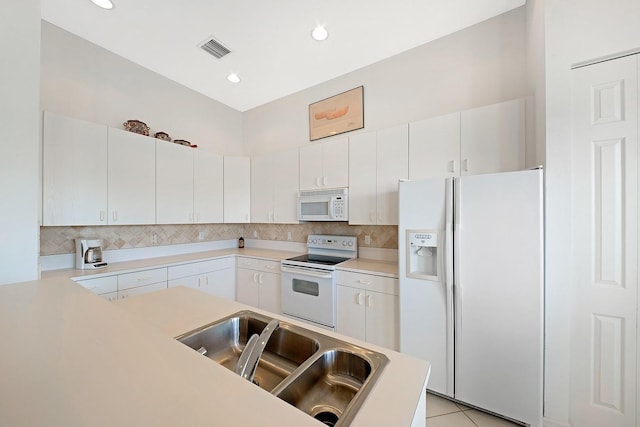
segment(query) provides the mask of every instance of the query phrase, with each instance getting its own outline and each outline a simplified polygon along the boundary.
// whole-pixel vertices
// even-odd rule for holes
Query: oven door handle
[[[283,266],[281,268],[282,273],[283,272],[297,274],[313,277],[318,278],[331,278],[333,274],[329,273],[315,273],[308,270],[300,269],[290,268]]]

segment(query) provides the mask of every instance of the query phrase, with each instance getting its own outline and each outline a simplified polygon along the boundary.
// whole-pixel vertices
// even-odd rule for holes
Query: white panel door
[[[368,225],[377,223],[377,187],[376,183],[377,165],[376,155],[377,151],[377,132],[367,132],[353,135],[349,137],[349,223],[353,224]]]
[[[278,152],[273,154],[273,178],[274,182],[273,197],[273,215],[272,219],[274,223],[296,224],[299,222],[297,218],[297,199],[299,188],[299,164],[298,149],[294,148]]]
[[[193,187],[194,183],[193,172],[193,155],[194,149],[166,141],[156,140],[156,224],[184,224],[193,223],[194,217],[193,203],[194,197]]]
[[[349,183],[349,174],[348,170],[349,164],[349,153],[348,138],[344,137],[342,138],[334,139],[323,143],[322,154],[323,171],[322,186],[328,188],[348,187]]]
[[[366,323],[365,304],[366,290],[344,286],[337,286],[336,307],[336,332],[364,341],[366,340]]]
[[[431,118],[409,124],[409,179],[415,180],[439,177],[454,177],[460,175],[460,112]]]
[[[223,170],[223,156],[202,150],[194,150],[194,174],[193,178],[194,192],[194,223],[222,223],[223,219],[223,182],[224,177]]]
[[[235,271],[232,267],[207,273],[205,274],[205,282],[207,285],[207,292],[214,295],[231,300],[236,300],[236,288]]]
[[[237,268],[237,282],[236,297],[238,302],[256,307],[259,307],[260,301],[260,291],[258,285],[258,276],[259,272],[252,270],[241,268]]]
[[[155,214],[156,203],[155,196],[156,177],[155,172],[155,139],[119,129],[108,128],[108,223],[114,225],[149,224],[154,224],[156,219]]]
[[[107,130],[106,126],[45,112],[43,127],[43,225],[48,226],[75,225],[98,225],[107,223]]]
[[[543,239],[542,170],[531,170],[507,173],[479,175],[459,178],[457,187],[455,236],[456,257],[455,262],[455,398],[478,407],[536,426],[542,426],[543,336]]]
[[[399,300],[397,296],[377,292],[367,291],[365,299],[366,313],[366,341],[380,346],[394,350],[399,350],[398,337],[399,339],[398,328]]]
[[[251,191],[250,193],[251,182],[250,157],[234,157],[224,156],[224,223],[248,223],[250,220],[250,205]]]
[[[525,169],[525,139],[526,135],[525,120],[525,99],[517,99],[509,101],[490,105],[464,111],[461,114],[461,175],[472,175]]]
[[[259,272],[261,273],[257,273],[257,278],[259,290],[259,308],[266,310],[273,313],[280,314],[282,313],[281,295],[281,277],[279,274],[265,273]]]
[[[573,286],[571,377],[572,389],[571,418],[575,426],[637,426],[637,363],[638,221],[638,71],[636,55],[573,70],[573,112],[572,171],[574,212],[572,218],[572,234],[575,240],[572,266]]]
[[[399,180],[408,178],[408,126],[404,124],[397,126],[380,130],[377,134],[377,172],[376,176],[377,190],[377,225],[398,225],[398,184]]]
[[[256,156],[251,158],[251,221],[254,223],[269,223],[273,222],[274,203],[274,181],[273,158],[272,154]]]
[[[315,144],[299,148],[299,161],[300,181],[299,186],[300,190],[312,190],[322,188],[323,168],[322,143],[317,143]]]

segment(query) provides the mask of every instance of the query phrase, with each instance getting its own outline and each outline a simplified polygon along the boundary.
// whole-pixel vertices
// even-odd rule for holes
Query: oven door
[[[283,264],[281,270],[282,310],[284,314],[314,322],[331,328],[335,328],[335,299],[336,289],[333,271],[309,267],[292,266]]]

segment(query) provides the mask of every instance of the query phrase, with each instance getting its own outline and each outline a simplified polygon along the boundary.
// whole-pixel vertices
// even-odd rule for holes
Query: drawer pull
[[[370,280],[360,279],[359,278],[358,283],[368,285],[372,283]]]
[[[150,276],[145,276],[147,277],[138,278],[137,281],[139,282],[149,280],[153,278]]]

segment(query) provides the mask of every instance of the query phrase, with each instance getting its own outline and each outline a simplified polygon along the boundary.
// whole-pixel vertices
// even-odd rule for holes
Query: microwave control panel
[[[335,197],[333,200],[333,216],[336,218],[344,218],[345,216],[345,199],[342,197]]]

